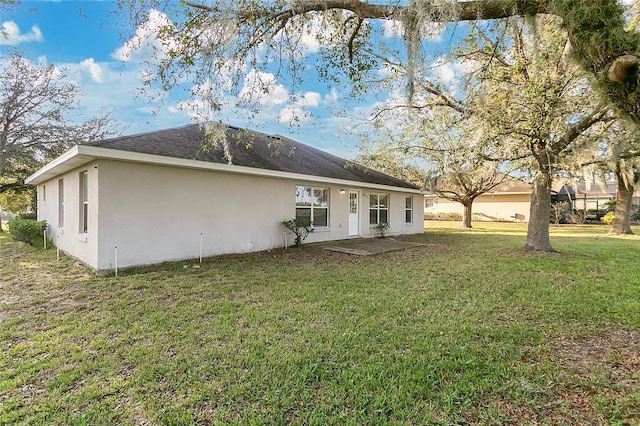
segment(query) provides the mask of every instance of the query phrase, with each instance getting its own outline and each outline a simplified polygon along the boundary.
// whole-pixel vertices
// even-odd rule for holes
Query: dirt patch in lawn
[[[640,330],[633,330],[614,327],[608,327],[601,332],[577,338],[557,341],[553,346],[555,361],[559,367],[562,381],[572,386],[556,385],[552,391],[554,400],[552,406],[555,413],[547,413],[546,418],[553,418],[560,415],[559,422],[567,424],[585,424],[602,425],[614,423],[619,424],[639,424],[640,420],[640,348]],[[621,417],[615,412],[602,412],[598,408],[605,401],[615,401],[620,413],[633,413],[626,417]]]

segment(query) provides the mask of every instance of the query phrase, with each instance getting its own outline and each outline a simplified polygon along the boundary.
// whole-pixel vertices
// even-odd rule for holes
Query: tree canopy
[[[255,64],[264,59],[289,58],[289,70],[295,75],[301,48],[309,35],[326,58],[319,66],[325,68],[324,75],[330,78],[340,72],[357,85],[363,73],[373,68],[372,61],[381,57],[370,48],[374,33],[372,21],[396,21],[402,25],[406,47],[406,60],[409,64],[418,63],[421,38],[429,23],[487,20],[538,14],[553,14],[560,17],[567,31],[576,59],[597,78],[599,92],[634,121],[640,121],[640,91],[638,83],[640,35],[625,29],[624,9],[614,0],[498,0],[379,2],[374,4],[358,0],[316,0],[296,1],[215,0],[206,2],[185,1],[181,16],[173,14],[175,22],[168,22],[158,30],[166,56],[159,65],[157,72],[149,76],[149,81],[156,79],[169,88],[180,79],[185,71],[190,72],[202,82],[216,80],[216,76],[228,71],[240,62]],[[132,18],[139,24],[150,9],[166,7],[170,2],[156,0],[140,2],[120,1],[120,7],[129,11]],[[221,88],[212,86],[209,94],[212,108],[220,101],[216,91]],[[411,91],[413,76],[409,66],[408,87]]]
[[[25,178],[43,164],[59,155],[71,145],[89,140],[101,139],[114,133],[109,115],[98,116],[79,124],[73,114],[77,109],[77,88],[72,82],[65,79],[62,71],[54,66],[41,66],[23,58],[19,52],[13,52],[12,56],[0,58],[0,137],[0,193],[10,190],[17,191],[29,189],[24,183]]]

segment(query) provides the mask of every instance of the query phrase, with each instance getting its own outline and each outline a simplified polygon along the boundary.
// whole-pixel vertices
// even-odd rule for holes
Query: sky
[[[19,7],[1,13],[0,24],[7,37],[0,37],[0,55],[7,56],[16,48],[27,58],[38,64],[53,65],[65,70],[65,74],[78,84],[82,112],[85,117],[110,112],[118,123],[124,126],[123,134],[131,134],[194,123],[193,113],[180,107],[196,100],[190,98],[184,93],[173,93],[159,103],[139,93],[142,83],[140,74],[144,67],[145,51],[132,43],[134,32],[145,33],[144,28],[128,28],[121,16],[113,14],[114,3],[110,1],[80,1],[70,0],[48,1],[23,0]],[[254,80],[273,79],[271,93],[259,96],[260,113],[254,116],[243,115],[229,107],[223,109],[217,118],[226,123],[240,127],[247,127],[268,133],[284,135],[335,154],[350,158],[357,154],[356,139],[348,130],[355,121],[354,116],[365,117],[379,100],[371,93],[366,99],[352,100],[343,95],[344,88],[338,88],[319,82],[316,75],[310,74],[295,90],[295,100],[290,99],[292,92],[284,82],[277,81],[273,75],[249,68],[238,97],[250,93]],[[294,114],[303,119],[295,126],[289,125]],[[318,48],[311,39],[306,41],[309,52]],[[303,109],[309,116],[300,115]]]
[[[112,1],[46,0],[23,0],[19,6],[0,15],[0,25],[7,37],[0,37],[0,55],[6,56],[17,47],[25,57],[39,64],[52,65],[64,70],[66,75],[78,84],[82,113],[86,119],[93,115],[110,113],[121,127],[123,134],[132,134],[194,123],[193,112],[184,105],[197,105],[201,100],[194,94],[174,91],[161,101],[150,98],[140,93],[145,61],[149,60],[150,50],[136,46],[134,34],[147,34],[147,28],[129,28],[120,16],[113,13],[115,5]],[[267,71],[248,68],[237,97],[243,97],[251,93],[256,81],[268,81],[272,91],[260,95],[254,100],[259,107],[259,114],[254,115],[231,108],[238,100],[229,98],[216,119],[235,126],[251,128],[267,133],[284,135],[340,156],[352,158],[358,153],[357,138],[350,130],[393,93],[369,93],[361,99],[352,99],[345,95],[345,87],[335,87],[320,81],[312,71],[304,75],[302,83],[294,89]],[[454,37],[437,29],[425,42],[433,52],[442,52],[454,41]],[[432,62],[439,65],[435,70],[443,83],[455,83],[457,71],[455,64],[441,61],[435,53]],[[302,38],[307,54],[304,60],[311,71],[317,44],[313,38]],[[387,25],[381,32],[389,44],[398,43],[399,30]],[[152,26],[167,18],[156,12],[150,20]],[[294,115],[301,118],[296,126],[289,125]]]

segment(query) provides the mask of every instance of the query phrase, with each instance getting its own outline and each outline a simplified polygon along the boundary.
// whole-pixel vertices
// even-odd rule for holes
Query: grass
[[[605,227],[552,227],[552,243],[560,254],[523,254],[525,225],[479,224],[471,231],[457,230],[457,223],[428,222],[426,234],[406,238],[426,243],[422,247],[370,257],[359,257],[327,252],[316,246],[207,259],[199,269],[186,262],[132,270],[118,277],[97,276],[66,256],[56,263],[54,250],[38,250],[0,237],[0,423],[91,424],[464,424],[636,424],[640,422],[640,237],[607,237]]]

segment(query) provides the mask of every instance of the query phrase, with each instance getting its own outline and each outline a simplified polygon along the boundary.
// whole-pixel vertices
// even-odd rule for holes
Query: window
[[[313,227],[324,227],[328,226],[328,203],[329,189],[316,187],[304,186],[296,186],[296,220],[301,220],[303,224],[309,225]]]
[[[405,198],[405,223],[412,223],[412,213],[413,197],[409,196]]]
[[[388,223],[388,194],[370,194],[370,205],[369,209],[370,215],[370,224],[375,225],[381,223]]]
[[[65,180],[61,179],[58,182],[58,227],[63,229],[64,225],[64,181]]]
[[[46,185],[43,185],[42,188],[42,202],[45,203],[46,203]]]
[[[433,209],[435,207],[434,204],[434,199],[433,199],[427,198],[429,199],[425,199],[425,209]]]
[[[79,182],[80,204],[80,224],[79,229],[80,233],[86,234],[88,227],[88,171],[84,171],[79,174],[80,179]]]

